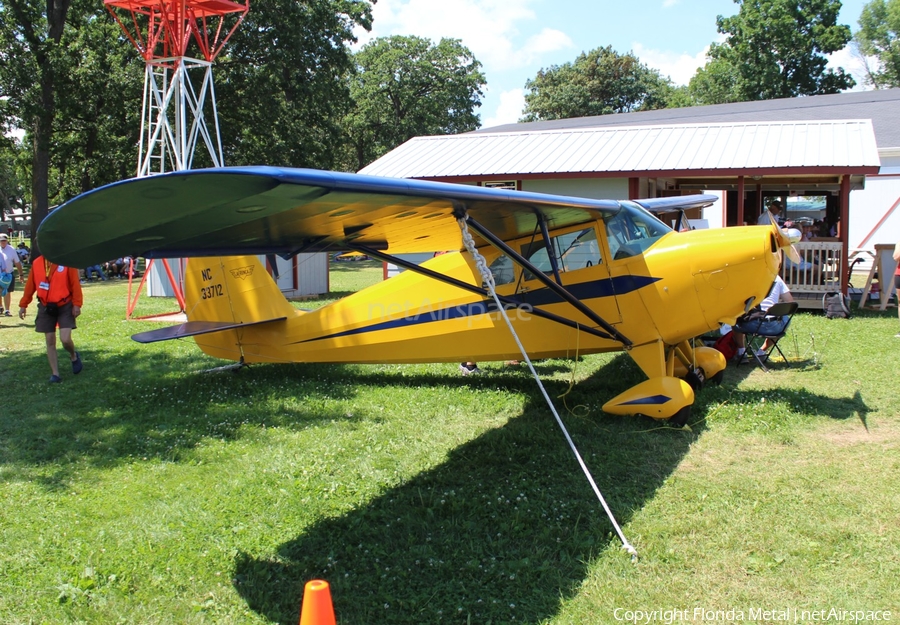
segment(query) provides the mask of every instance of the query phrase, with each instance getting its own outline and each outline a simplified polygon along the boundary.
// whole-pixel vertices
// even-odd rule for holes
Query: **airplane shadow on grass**
[[[775,387],[770,390],[750,390],[737,388],[738,384],[760,368],[755,361],[746,362],[739,366],[729,364],[722,389],[709,394],[706,400],[720,400],[727,395],[729,400],[746,405],[751,405],[773,400],[783,402],[792,407],[801,406],[819,416],[828,417],[835,420],[845,420],[857,417],[864,428],[868,429],[867,416],[873,409],[868,406],[858,388],[851,397],[824,397],[800,388],[778,387],[778,377],[780,373],[809,371],[817,369],[821,366],[813,359],[800,359],[794,358],[788,361],[773,358],[765,364],[769,371],[763,375],[773,376]],[[817,411],[813,406],[819,407]]]
[[[541,397],[533,387],[521,386],[529,401],[520,415],[451,451],[446,461],[345,515],[322,520],[281,546],[270,559],[239,555],[235,567],[234,584],[252,609],[274,622],[296,622],[304,582],[321,577],[331,582],[339,623],[423,623],[427,622],[538,623],[558,613],[561,602],[577,593],[593,560],[604,550],[619,550],[619,541]],[[619,522],[624,525],[649,500],[681,461],[703,429],[702,416],[725,394],[725,389],[710,388],[698,396],[694,432],[668,431],[652,420],[606,416],[595,409],[587,418],[562,413],[568,429]],[[626,356],[620,355],[573,389],[567,405],[597,404],[641,379],[641,374]],[[857,400],[836,400],[830,415],[847,419],[861,408]],[[366,384],[391,384],[379,375],[363,376]],[[502,377],[525,385],[529,384],[519,371]],[[566,386],[559,382],[549,385],[550,396],[557,396]],[[816,397],[801,391],[793,400]],[[477,383],[497,384],[488,376]],[[750,391],[742,401],[757,399]]]
[[[761,370],[757,361],[748,355],[739,365],[733,359],[726,369],[723,387],[733,400],[746,404],[772,399],[773,391],[761,391],[740,389],[738,385],[752,374],[758,371],[765,376],[771,376],[771,382],[777,390],[778,399],[792,406],[804,406],[806,410],[816,412],[813,406],[818,406],[818,416],[827,416],[833,419],[842,420],[857,417],[864,428],[868,429],[867,418],[872,409],[865,402],[860,391],[856,390],[853,396],[848,398],[823,397],[807,391],[803,388],[790,388],[788,383],[782,388],[778,388],[780,376],[788,374],[799,374],[820,370],[823,366],[815,352],[815,344],[803,344],[794,333],[789,331],[788,335],[778,343],[783,353],[772,352],[768,360],[764,362],[767,373]],[[717,399],[723,396],[721,392],[711,394]]]
[[[516,372],[465,380],[474,387],[503,383],[518,387],[529,398],[521,414],[451,451],[444,462],[340,517],[323,519],[280,547],[274,557],[258,559],[245,554],[238,556],[233,580],[250,608],[273,622],[297,622],[304,582],[321,577],[331,583],[339,623],[404,623],[471,622],[483,623],[538,622],[557,613],[562,599],[576,593],[592,560],[605,549],[618,549],[618,539],[543,400],[528,377]],[[584,417],[563,414],[570,433],[620,522],[627,522],[633,511],[639,510],[682,459],[697,434],[669,431],[637,432],[655,426],[651,420],[601,416]],[[615,359],[573,390],[568,405],[586,404],[608,395],[602,387],[628,384],[616,373],[627,359]],[[365,384],[391,384],[387,378],[362,374]],[[547,383],[551,397],[565,390],[564,382]]]
[[[532,380],[522,368],[511,368],[480,377],[386,371],[378,368],[310,365],[264,365],[236,375],[184,373],[200,366],[192,357],[144,349],[109,355],[84,351],[86,369],[76,380],[68,375],[63,384],[26,391],[0,422],[3,438],[0,455],[6,478],[41,480],[48,489],[66,488],[66,459],[77,459],[100,466],[131,462],[137,457],[156,457],[175,462],[205,438],[236,438],[248,424],[306,427],[315,423],[355,418],[342,409],[324,409],[318,398],[353,400],[357,387],[434,387],[508,388],[528,398],[520,415],[451,451],[444,462],[341,516],[323,519],[286,542],[268,559],[239,554],[234,563],[234,586],[251,609],[273,622],[296,623],[303,584],[314,577],[331,581],[340,623],[513,622],[537,623],[558,613],[561,601],[577,593],[593,560],[603,551],[620,549],[614,533]],[[570,433],[620,523],[625,524],[641,509],[679,464],[702,429],[702,422],[693,433],[659,430],[656,421],[602,415],[598,405],[643,377],[627,356],[620,354],[573,388],[566,403],[593,407],[586,417],[562,413]],[[17,355],[17,376],[43,375],[47,363],[40,352]],[[808,394],[833,415],[846,418],[859,412],[861,400],[831,400]],[[274,395],[305,399],[263,415],[254,415],[253,400]],[[722,386],[701,392],[695,410],[697,420],[725,393]],[[551,397],[562,393],[568,384],[557,379],[546,383]],[[54,464],[60,473],[48,476],[39,467]],[[537,365],[547,374],[559,365],[551,361]],[[63,388],[83,387],[75,399]]]
[[[537,623],[556,615],[562,601],[578,592],[592,560],[603,551],[618,548],[619,542],[543,401],[519,369],[499,377],[517,385],[529,399],[521,415],[451,451],[446,461],[343,516],[322,520],[282,545],[271,559],[239,555],[235,567],[235,585],[252,609],[274,622],[296,622],[304,582],[320,577],[331,582],[339,623],[422,623],[426,622]],[[626,524],[634,512],[642,508],[681,461],[704,426],[699,422],[693,433],[658,430],[652,420],[601,416],[596,409],[590,417],[563,416],[576,444],[620,523]],[[568,399],[569,405],[598,403],[640,380],[640,374],[627,357],[620,354],[588,379],[577,384]],[[802,390],[781,391],[788,402],[818,401],[831,418],[845,419],[868,411],[861,399],[826,399]],[[695,411],[696,421],[727,395],[739,401],[757,401],[765,392],[710,387],[699,395]],[[386,376],[362,374],[363,384],[392,384]],[[496,384],[497,375],[478,379],[475,384]],[[551,383],[550,396],[556,396],[565,386]]]

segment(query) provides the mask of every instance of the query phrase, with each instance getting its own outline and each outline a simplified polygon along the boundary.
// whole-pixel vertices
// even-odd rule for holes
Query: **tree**
[[[0,97],[8,98],[11,110],[16,111],[18,119],[27,130],[33,143],[32,186],[32,229],[36,229],[48,212],[48,190],[52,129],[56,114],[57,79],[66,50],[61,44],[72,0],[4,0],[0,7]]]
[[[673,90],[671,81],[645,65],[633,53],[619,54],[609,46],[580,54],[573,63],[569,63],[540,70],[535,78],[526,82],[526,88],[524,116],[521,121],[548,120],[665,108]]]
[[[372,40],[355,55],[356,72],[350,78],[350,91],[354,107],[344,120],[348,144],[343,163],[346,169],[357,170],[404,142],[416,136],[467,132],[479,128],[479,118],[474,109],[480,106],[485,80],[480,64],[469,50],[457,39],[443,39],[436,45],[428,39],[412,36],[393,36]]]
[[[740,78],[736,67],[722,57],[713,57],[713,51],[720,44],[712,44],[710,54],[706,65],[698,70],[691,79],[688,86],[688,92],[692,105],[702,105],[728,103],[742,101],[742,96],[738,88]]]
[[[369,29],[371,25],[371,4],[361,0],[254,0],[251,10],[217,61],[214,72],[225,161],[229,164],[265,164],[305,167],[333,168],[343,138],[342,119],[352,106],[346,78],[353,68],[353,56],[347,44],[355,40],[353,29],[358,26]]]
[[[25,208],[25,199],[27,183],[24,160],[28,157],[21,143],[12,137],[0,136],[0,221],[6,220],[11,213],[13,208]]]
[[[102,8],[84,0],[72,3],[56,0],[45,5],[29,0],[6,0],[0,7],[0,94],[5,99],[0,114],[4,127],[25,131],[26,149],[30,156],[32,225],[35,230],[44,218],[51,203],[59,203],[93,187],[133,174],[139,114],[134,102],[139,102],[142,73],[137,53],[121,34],[117,25]]]
[[[144,62],[99,3],[89,0],[0,0],[0,127],[24,129],[27,148],[33,156],[31,197],[34,229],[46,215],[51,200],[59,202],[101,184],[134,175],[137,150]],[[329,167],[339,151],[342,134],[340,121],[351,105],[345,76],[352,70],[352,55],[346,43],[354,41],[353,28],[371,26],[371,4],[364,0],[259,0],[221,57],[215,71],[226,163],[270,163],[287,165]]]
[[[673,86],[666,99],[666,108],[678,108],[694,106],[695,104],[691,95],[688,85],[681,85],[679,86]]]
[[[864,6],[859,21],[860,29],[856,34],[855,39],[861,52],[867,55],[877,57],[879,68],[870,72],[867,82],[878,88],[900,87],[900,0],[873,0]]]
[[[827,61],[825,55],[841,49],[852,39],[849,26],[836,24],[841,0],[734,0],[740,7],[739,14],[729,17],[717,16],[718,31],[727,36],[725,43],[711,45],[708,64],[691,85],[701,103],[759,100],[836,93],[854,86],[854,79],[842,69],[826,69]]]
[[[57,78],[58,91],[51,149],[49,196],[52,203],[59,203],[95,187],[135,175],[143,77],[143,60],[108,13],[102,11],[95,14],[86,14],[68,30],[62,41],[68,53],[60,58],[61,71]]]

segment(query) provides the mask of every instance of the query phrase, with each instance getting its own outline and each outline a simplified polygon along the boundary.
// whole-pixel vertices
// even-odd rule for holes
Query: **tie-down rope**
[[[494,278],[488,267],[485,259],[477,250],[472,236],[468,229],[465,218],[458,218],[458,222],[462,235],[464,245],[475,261],[478,270],[489,292],[506,323],[527,365],[577,461],[613,526],[622,543],[623,548],[632,556],[632,560],[636,560],[638,556],[636,549],[629,543],[575,445],[552,401],[545,389],[501,302],[496,294]]]

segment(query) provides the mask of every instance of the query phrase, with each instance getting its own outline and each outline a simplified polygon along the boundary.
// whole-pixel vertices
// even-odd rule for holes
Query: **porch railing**
[[[838,242],[801,242],[794,245],[800,256],[800,263],[791,263],[786,259],[781,271],[782,278],[789,287],[794,298],[803,308],[816,308],[821,307],[822,296],[827,293],[841,291],[842,261],[842,244]]]

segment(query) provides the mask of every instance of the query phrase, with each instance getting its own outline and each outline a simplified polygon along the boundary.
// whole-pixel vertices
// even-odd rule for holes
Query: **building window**
[[[519,181],[515,180],[505,180],[503,181],[486,181],[482,183],[482,187],[488,188],[508,190],[519,190]]]

